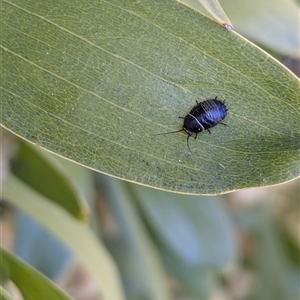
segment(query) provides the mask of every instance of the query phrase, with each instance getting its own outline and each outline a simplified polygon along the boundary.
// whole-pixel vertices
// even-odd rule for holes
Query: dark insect
[[[208,130],[209,133],[211,133],[209,129],[220,123],[220,124],[227,125],[220,122],[227,116],[227,108],[225,104],[225,100],[223,101],[217,100],[217,96],[213,99],[206,100],[200,103],[196,101],[197,103],[185,117],[178,117],[184,119],[183,125],[182,129],[175,131],[163,133],[157,135],[166,134],[170,134],[179,132],[184,131],[188,134],[187,139],[187,146],[190,152],[191,152],[189,145],[189,138],[195,133],[194,139],[198,138],[197,137],[198,133]]]

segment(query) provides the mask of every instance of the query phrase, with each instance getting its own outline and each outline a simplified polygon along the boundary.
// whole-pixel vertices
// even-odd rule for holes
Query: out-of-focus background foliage
[[[238,191],[220,196],[207,197],[178,195],[150,189],[121,181],[89,170],[49,154],[14,137],[2,129],[2,175],[6,177],[10,171],[9,181],[13,181],[12,187],[6,183],[2,201],[1,227],[2,231],[1,241],[4,248],[12,250],[21,258],[55,282],[76,299],[101,299],[103,277],[106,278],[105,288],[118,289],[118,283],[108,275],[114,272],[113,261],[117,265],[124,290],[128,299],[298,299],[299,291],[299,180],[272,187]],[[21,187],[22,183],[18,178],[17,173],[29,155],[37,155],[36,160],[43,156],[46,162],[52,161],[53,165],[45,168],[50,172],[51,168],[58,170],[61,176],[72,185],[79,198],[83,195],[87,202],[81,204],[82,212],[86,212],[88,207],[91,228],[99,239],[99,246],[95,245],[89,236],[88,228],[73,228],[77,222],[71,214],[61,213],[64,209],[29,190]],[[45,186],[55,188],[55,176],[49,177],[45,174],[38,173]],[[111,255],[103,254],[99,247],[105,247]],[[12,294],[16,293],[14,286],[7,287]],[[38,222],[27,215],[34,212]],[[42,224],[46,224],[55,234],[48,231]],[[33,281],[29,287],[34,288],[38,281]],[[10,157],[12,169],[7,165]],[[21,210],[14,207],[12,203],[16,204]],[[94,255],[91,248],[96,248]]]
[[[1,206],[1,246],[12,251],[19,257],[46,276],[42,277],[29,267],[18,262],[6,252],[1,253],[6,262],[1,265],[2,283],[14,299],[21,299],[18,290],[11,282],[5,281],[5,276],[11,277],[26,299],[69,299],[61,290],[54,290],[47,278],[53,281],[75,299],[90,300],[99,299],[158,300],[171,299],[266,300],[299,299],[299,245],[299,179],[272,187],[243,190],[215,197],[186,196],[150,189],[116,179],[94,172],[46,152],[37,145],[32,146],[2,129],[1,134],[1,180],[4,184]],[[221,0],[221,5],[237,30],[274,56],[299,76],[299,45],[294,43],[292,30],[299,31],[299,27],[293,28],[295,20],[289,18],[290,11],[299,5],[297,1],[249,1],[238,8],[240,2]],[[3,299],[10,299],[9,295],[1,289],[0,294]]]

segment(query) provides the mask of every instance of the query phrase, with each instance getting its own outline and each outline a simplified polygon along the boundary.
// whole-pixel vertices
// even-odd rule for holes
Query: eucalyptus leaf
[[[229,16],[235,27],[235,30],[250,39],[269,48],[285,55],[299,59],[300,55],[299,48],[300,44],[299,23],[299,3],[298,5],[292,0],[254,0],[250,1],[228,0],[221,0],[220,2],[223,8]]]
[[[258,215],[257,231],[256,234],[259,240],[259,248],[258,254],[254,262],[253,267],[257,270],[258,278],[254,296],[255,299],[269,300],[279,300],[283,299],[290,300],[299,299],[299,270],[288,263],[288,258],[280,241],[275,228],[273,221],[270,216],[270,213],[263,206]]]
[[[86,205],[80,194],[75,187],[75,186],[69,179],[68,175],[55,159],[50,155],[44,151],[25,142],[20,139],[18,153],[14,158],[12,165],[12,170],[15,176],[46,197],[46,199],[50,200],[66,209],[71,215],[80,220],[87,220],[88,210]]]
[[[87,225],[74,219],[67,211],[45,198],[42,194],[38,193],[15,176],[11,175],[5,182],[3,186],[3,197],[16,206],[30,215],[50,230],[68,246],[69,246],[81,261],[82,261],[93,276],[97,283],[103,299],[123,300],[124,296],[116,267],[109,254]],[[21,278],[25,275],[20,275]],[[38,298],[43,300],[43,297]]]
[[[234,28],[233,27],[230,21],[223,10],[221,6],[217,0],[197,0],[206,10],[209,14],[228,30],[232,30]],[[179,2],[185,3],[185,0],[179,0]]]
[[[228,32],[222,26],[174,0],[110,1],[28,1],[14,0],[9,2],[1,1],[2,16],[1,21],[1,124],[14,133],[42,147],[85,166],[116,177],[161,189],[190,194],[215,194],[248,187],[271,185],[293,179],[299,175],[299,80],[270,56],[234,32]],[[225,120],[228,126],[218,126],[212,130],[212,134],[205,132],[190,144],[193,154],[186,148],[186,135],[182,133],[156,136],[154,134],[182,129],[182,121],[177,116],[185,116],[197,101],[214,98],[227,101],[228,115]]]
[[[180,281],[188,295],[197,299],[203,299],[210,298],[216,287],[218,274],[237,259],[237,244],[235,238],[234,229],[232,223],[220,198],[216,197],[206,197],[179,195],[172,194],[134,185],[132,185],[132,189],[141,206],[143,213],[151,231],[155,237],[156,244],[160,251],[169,272]]]
[[[106,240],[106,245],[108,249],[113,256],[119,267],[126,290],[128,299],[153,299],[166,300],[171,299],[166,284],[167,278],[159,256],[156,250],[138,213],[138,210],[132,199],[135,195],[131,195],[131,184],[126,184],[122,181],[102,175],[98,175],[96,180],[104,186],[104,192],[105,196],[109,201],[110,208],[114,216],[118,232],[114,237],[108,235]]]
[[[13,281],[20,291],[25,300],[37,300],[46,298],[56,300],[70,300],[72,299],[68,296],[61,290],[57,287],[48,279],[43,275],[24,262],[20,260],[11,253],[7,251],[0,247],[0,252],[1,258],[0,262],[1,266],[8,277]]]
[[[13,300],[13,299],[9,293],[1,286],[0,287],[0,299],[3,300]]]
[[[254,0],[250,1],[230,0],[219,0],[220,4],[234,25],[235,30],[248,38],[276,52],[299,59],[299,47],[300,39],[298,27],[299,27],[299,4],[297,5],[294,0]],[[200,4],[198,0],[181,0],[179,1],[203,14],[209,15],[205,9]],[[224,17],[224,22],[226,22]]]
[[[160,241],[175,257],[188,267],[197,268],[210,268],[219,270],[224,268],[234,261],[237,255],[237,249],[232,222],[226,212],[226,210],[220,199],[216,197],[203,197],[180,195],[176,195],[159,191],[153,191],[152,189],[135,186],[132,187],[137,196],[149,223],[155,232]]]

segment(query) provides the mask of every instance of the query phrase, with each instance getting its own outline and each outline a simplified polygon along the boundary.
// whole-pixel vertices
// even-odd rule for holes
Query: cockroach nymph
[[[227,108],[225,104],[226,101],[224,99],[223,101],[217,100],[217,96],[213,99],[206,100],[202,102],[195,101],[198,102],[185,117],[178,117],[184,119],[182,129],[175,131],[157,134],[158,135],[171,134],[183,131],[187,132],[187,146],[190,152],[191,152],[189,145],[189,138],[195,133],[194,139],[198,138],[197,137],[198,133],[208,130],[209,133],[211,133],[209,129],[215,126],[220,123],[220,124],[227,125],[220,122],[227,116]]]

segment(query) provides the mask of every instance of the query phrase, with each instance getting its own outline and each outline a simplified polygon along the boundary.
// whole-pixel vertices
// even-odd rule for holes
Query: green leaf
[[[296,4],[294,0],[275,0],[270,4],[270,0],[255,0],[251,1],[229,0],[218,0],[230,18],[235,28],[236,32],[243,34],[246,37],[272,50],[297,59],[299,58],[299,31],[295,30],[299,25],[299,5]],[[206,15],[209,15],[207,13],[200,4],[198,0],[179,0],[184,4]]]
[[[136,197],[141,204],[149,222],[155,230],[158,237],[164,245],[169,251],[174,253],[177,258],[183,261],[188,265],[195,267],[208,267],[216,269],[221,269],[225,267],[235,259],[237,252],[235,243],[234,230],[226,211],[217,197],[203,197],[179,195],[157,191],[147,188],[136,186],[132,187],[136,193]]]
[[[134,203],[133,199],[134,195],[131,195],[131,184],[126,184],[122,181],[105,176],[98,176],[97,178],[105,190],[105,196],[109,201],[110,208],[113,214],[118,230],[118,234],[112,238],[112,236],[108,236],[106,240],[107,246],[110,252],[114,254],[114,259],[118,264],[124,282],[126,282],[127,292],[128,299],[155,299],[164,300],[171,299],[166,284],[167,278],[159,256],[155,248],[139,215],[139,211]]]
[[[61,290],[57,287],[48,279],[43,275],[22,261],[12,254],[0,247],[0,254],[1,258],[0,263],[2,268],[8,277],[13,281],[20,291],[25,300],[38,300],[48,298],[46,299],[61,300],[68,300],[72,299],[68,296]]]
[[[234,28],[233,27],[230,21],[224,12],[221,6],[217,0],[197,0],[205,9],[210,15],[228,30],[232,30]],[[192,7],[195,5],[196,0],[177,0],[177,1]]]
[[[257,271],[257,288],[255,289],[254,299],[275,300],[280,300],[282,299],[291,300],[299,298],[299,269],[289,263],[282,244],[280,243],[280,239],[276,231],[276,227],[271,217],[270,212],[266,211],[266,207],[261,207],[257,215],[257,230],[256,234],[259,241],[257,255],[255,258],[253,266],[253,270]]]
[[[189,296],[199,299],[203,299],[210,298],[215,288],[218,273],[233,262],[237,257],[237,245],[236,245],[234,229],[223,205],[220,198],[214,197],[203,197],[180,195],[153,190],[135,185],[132,188],[142,208],[148,224],[154,234],[158,246],[170,273],[180,281]]]
[[[72,215],[80,220],[87,220],[87,208],[84,204],[84,200],[80,196],[79,192],[76,190],[75,186],[69,179],[66,173],[52,157],[46,152],[23,141],[19,141],[18,155],[13,159],[13,166],[12,171],[18,178],[43,195],[48,199],[61,206],[65,209]]]
[[[9,293],[1,286],[0,287],[0,299],[3,300],[13,300],[13,299]]]
[[[53,152],[106,174],[165,190],[194,194],[215,194],[247,187],[271,185],[292,179],[299,175],[298,158],[299,152],[299,80],[263,51],[233,32],[227,32],[224,28],[191,9],[172,0],[112,1],[40,1],[26,1],[1,2],[2,16],[1,57],[1,123],[12,132]],[[218,126],[212,130],[212,134],[204,133],[190,143],[193,155],[186,148],[186,135],[182,133],[157,136],[153,134],[180,129],[183,122],[177,117],[186,115],[196,102],[216,97],[227,100],[228,114],[225,120],[228,126]]]
[[[72,217],[63,209],[53,203],[21,181],[16,177],[11,175],[5,182],[3,186],[3,197],[25,212],[29,214],[38,221],[50,230],[68,246],[70,247],[77,256],[86,266],[97,282],[102,295],[105,300],[109,299],[124,300],[121,284],[119,281],[118,272],[111,258],[106,250],[97,239],[89,227],[85,224],[76,220]]]
[[[236,31],[244,35],[254,41],[285,55],[299,59],[300,57],[299,47],[300,43],[299,26],[299,6],[292,0],[276,0],[271,2],[267,0],[254,0],[250,1],[228,0],[220,0],[221,4],[223,8],[229,16],[234,25]]]

